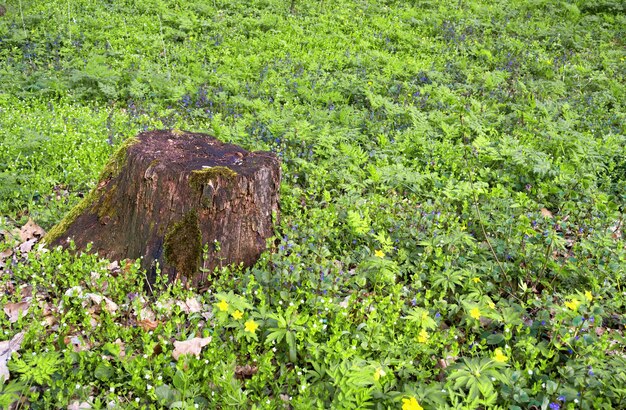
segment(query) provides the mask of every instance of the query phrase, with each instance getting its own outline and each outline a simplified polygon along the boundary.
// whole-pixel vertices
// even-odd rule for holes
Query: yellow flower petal
[[[258,329],[259,325],[251,319],[245,322],[245,329],[243,329],[247,332],[253,333],[254,334],[257,329]]]
[[[488,304],[491,309],[495,309],[496,305],[492,302],[490,301]]]
[[[243,317],[243,313],[239,310],[237,310],[232,313],[232,316],[235,320],[239,320]]]
[[[479,308],[475,307],[470,310],[470,316],[475,319],[477,320],[480,318],[481,314]]]
[[[590,291],[586,291],[584,295],[588,302],[592,302],[593,298],[593,296],[591,292]]]
[[[567,301],[565,302],[565,306],[571,310],[573,311],[577,311],[580,304],[580,301],[576,300],[577,299],[573,299],[569,301]]]
[[[417,339],[419,343],[425,343],[429,340],[429,336],[428,332],[424,329],[422,329],[419,334]]]
[[[218,303],[217,306],[218,307],[220,311],[227,311],[229,306],[228,302],[227,302],[224,300],[223,300]]]
[[[500,348],[496,348],[494,352],[494,359],[495,361],[500,363],[504,363],[508,361],[508,357],[504,354]]]
[[[474,283],[480,283],[481,281],[482,280],[478,277],[473,277],[472,280]]]
[[[378,381],[380,378],[385,376],[386,374],[384,370],[381,369],[383,368],[377,368],[374,374],[374,380]]]
[[[408,398],[402,399],[403,404],[402,406],[402,410],[423,410],[423,408],[417,401],[415,397],[412,397]]]
[[[376,257],[383,258],[385,257],[385,253],[381,250],[376,250],[374,253]]]

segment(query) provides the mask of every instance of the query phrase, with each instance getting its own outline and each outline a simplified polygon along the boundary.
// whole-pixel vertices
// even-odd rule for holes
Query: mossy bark
[[[92,241],[93,250],[110,259],[142,258],[142,266],[148,270],[151,282],[155,279],[157,263],[170,280],[177,278],[198,286],[208,281],[207,273],[220,264],[237,264],[252,265],[264,250],[266,239],[273,235],[273,217],[278,215],[278,193],[280,181],[280,163],[274,154],[263,152],[248,152],[239,147],[221,142],[207,135],[176,131],[154,131],[140,134],[116,153],[103,172],[97,186],[61,223],[51,230],[45,241],[50,244],[67,246],[69,237],[73,239],[78,249],[82,250]],[[220,252],[212,250],[200,270],[203,245],[220,242]]]

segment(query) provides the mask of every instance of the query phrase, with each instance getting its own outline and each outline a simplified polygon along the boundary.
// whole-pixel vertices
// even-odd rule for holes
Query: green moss
[[[106,192],[105,203],[109,198],[109,206],[101,206],[98,211],[98,217],[108,216],[112,211],[114,214],[113,204],[110,203],[116,188],[115,186],[110,190],[102,189],[98,189],[102,182],[109,180],[119,174],[126,161],[127,151],[130,147],[139,142],[138,138],[131,138],[122,143],[121,145],[111,157],[100,174],[98,186],[94,188],[76,205],[70,210],[60,222],[56,225],[44,236],[43,241],[49,244],[53,242],[63,234],[78,217],[91,207],[92,208]]]
[[[43,242],[50,244],[60,237],[60,235],[66,232],[71,224],[86,210],[97,200],[98,194],[95,188],[86,196],[66,214],[64,218],[60,222],[47,232],[43,239]]]
[[[189,178],[189,185],[196,189],[201,189],[205,185],[214,180],[220,178],[228,180],[233,180],[238,174],[230,168],[222,166],[215,166],[192,171],[192,172]]]
[[[198,218],[196,211],[192,210],[185,215],[182,220],[177,222],[169,228],[165,236],[164,243],[164,253],[165,261],[176,268],[177,274],[190,278],[197,272],[200,266],[202,254],[202,234],[199,227]]]
[[[114,177],[118,175],[121,171],[126,161],[127,153],[128,149],[140,141],[136,138],[130,138],[120,145],[120,146],[116,151],[111,157],[105,166],[100,174],[99,179],[100,182]]]
[[[107,188],[106,192],[102,196],[102,200],[97,203],[97,214],[99,218],[107,217],[113,217],[116,213],[117,208],[116,204],[114,200],[116,198],[117,186],[113,185],[113,186]],[[94,206],[96,205],[94,202]]]

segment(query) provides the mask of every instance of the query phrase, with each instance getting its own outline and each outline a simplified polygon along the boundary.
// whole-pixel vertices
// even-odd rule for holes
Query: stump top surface
[[[171,167],[187,171],[218,166],[224,166],[235,169],[240,173],[246,174],[246,170],[254,170],[258,165],[267,161],[276,161],[277,159],[273,154],[264,152],[250,152],[236,145],[222,142],[210,135],[183,131],[158,130],[145,132],[138,135],[139,142],[129,148],[129,152],[140,155],[147,161],[157,161]]]

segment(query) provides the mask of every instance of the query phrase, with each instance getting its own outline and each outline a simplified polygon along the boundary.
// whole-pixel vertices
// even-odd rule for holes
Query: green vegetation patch
[[[212,288],[201,292],[161,283],[148,295],[142,287],[144,272],[89,255],[34,250],[23,260],[12,243],[0,244],[0,261],[11,274],[0,274],[0,321],[4,341],[25,335],[17,355],[6,358],[11,377],[0,387],[0,407],[65,408],[217,408],[528,409],[626,408],[626,351],[624,344],[626,297],[626,214],[626,16],[623,1],[421,0],[249,1],[203,0],[110,2],[52,0],[9,2],[0,29],[0,236],[32,219],[45,228],[89,211],[106,216],[112,208],[93,209],[94,203],[114,205],[92,186],[113,176],[124,163],[124,153],[102,171],[115,145],[145,130],[184,130],[206,132],[251,151],[271,151],[281,158],[281,220],[269,252],[252,269],[212,271]],[[189,273],[196,269],[201,245],[193,213],[160,228],[168,238],[167,256]],[[232,170],[217,168],[188,175],[189,190],[208,207],[217,184],[236,184]],[[202,256],[219,256],[219,242],[203,246]]]

